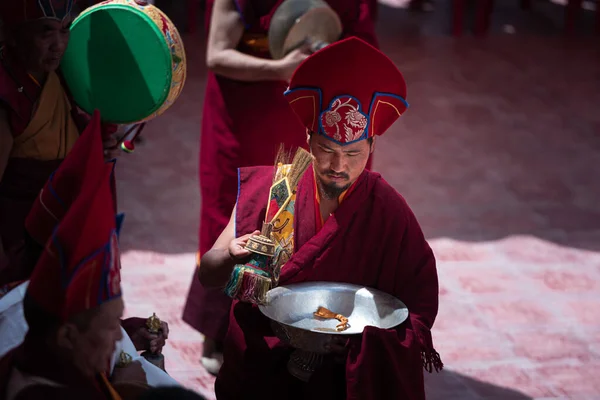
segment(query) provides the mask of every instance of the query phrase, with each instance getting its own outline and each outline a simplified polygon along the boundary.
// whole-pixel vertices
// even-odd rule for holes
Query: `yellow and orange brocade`
[[[71,105],[58,77],[55,73],[50,73],[43,88],[35,111],[30,122],[23,133],[15,137],[10,158],[18,158],[33,159],[43,161],[63,159],[73,146],[79,136],[79,132],[71,113]]]

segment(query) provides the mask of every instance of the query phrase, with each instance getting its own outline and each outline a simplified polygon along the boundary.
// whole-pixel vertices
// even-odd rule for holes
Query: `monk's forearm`
[[[220,52],[207,58],[207,67],[216,74],[230,79],[249,82],[276,80],[285,80],[284,73],[282,70],[282,63],[276,60],[264,59],[245,54],[234,49],[228,49]]]
[[[203,286],[209,288],[221,288],[226,286],[231,276],[231,274],[236,263],[231,257],[228,249],[213,248],[202,256],[199,269],[198,270],[198,278]]]

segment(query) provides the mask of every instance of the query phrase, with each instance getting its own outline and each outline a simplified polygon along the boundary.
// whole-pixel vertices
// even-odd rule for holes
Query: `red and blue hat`
[[[67,320],[74,315],[93,309],[106,302],[121,296],[120,275],[120,253],[118,244],[114,205],[110,177],[113,171],[112,164],[105,164],[103,173],[97,181],[86,180],[79,195],[49,240],[34,270],[26,293],[45,311],[63,321]]]
[[[406,97],[406,83],[401,73],[390,59],[380,51],[357,37],[351,37],[327,46],[313,54],[301,63],[292,76],[289,87],[285,94],[290,105],[305,127],[312,132],[316,132],[341,145],[345,145],[383,134],[408,108]]]

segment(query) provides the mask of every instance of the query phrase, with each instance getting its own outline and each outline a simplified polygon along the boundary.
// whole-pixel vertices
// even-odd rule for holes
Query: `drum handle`
[[[121,138],[118,142],[116,146],[120,146],[122,150],[128,153],[132,153],[135,149],[134,141],[142,132],[146,125],[145,122],[134,126],[127,130],[127,131]],[[137,129],[133,137],[129,141],[124,139],[135,129]]]

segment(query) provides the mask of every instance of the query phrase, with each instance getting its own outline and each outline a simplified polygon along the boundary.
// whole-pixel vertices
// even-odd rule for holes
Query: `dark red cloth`
[[[402,197],[376,173],[365,171],[358,179],[355,187],[317,234],[315,226],[313,171],[309,168],[299,184],[295,207],[295,253],[281,270],[280,285],[309,281],[327,281],[344,282],[376,288],[400,298],[407,306],[411,317],[396,329],[384,330],[368,327],[362,336],[354,338],[349,343],[349,353],[345,367],[329,362],[324,369],[316,371],[308,385],[298,384],[285,370],[290,350],[274,336],[268,319],[262,315],[256,306],[235,301],[230,312],[230,325],[225,344],[225,360],[215,386],[218,399],[224,400],[242,398],[289,399],[424,399],[423,364],[435,361],[435,368],[441,368],[439,357],[433,348],[430,331],[438,311],[438,283],[434,256],[422,233],[414,215]],[[258,167],[240,170],[240,196],[236,213],[236,236],[251,232],[260,227],[274,168]],[[291,391],[286,385],[291,382],[295,385]]]
[[[73,400],[85,399],[90,400],[113,399],[99,376],[96,380],[91,380],[85,377],[72,365],[49,351],[47,345],[27,335],[24,343],[7,353],[0,361],[0,398],[4,398],[12,370],[16,367],[22,372],[27,374],[45,378],[65,386],[61,387],[53,387],[45,385],[33,385],[19,393],[16,400],[50,399]]]
[[[0,255],[0,285],[16,280],[28,279],[28,276],[22,276],[19,270],[24,248],[25,220],[40,191],[46,183],[50,175],[59,167],[63,159],[44,161],[20,158],[10,158],[0,182],[0,236],[6,255],[3,259]],[[38,100],[41,90],[27,74],[22,66],[11,55],[9,49],[4,48],[0,57],[0,104],[8,113],[9,123],[14,137],[20,135],[25,129],[32,118],[34,107]],[[72,117],[81,132],[88,123],[91,117],[79,112],[78,107],[72,107]]]
[[[36,198],[50,175],[60,164],[61,160],[44,161],[20,158],[10,158],[0,182],[0,231],[0,236],[7,260],[0,260],[0,285],[20,279],[28,279],[19,276],[19,268],[24,248],[25,220]]]
[[[34,106],[41,93],[42,89],[30,78],[24,69],[11,55],[9,49],[5,47],[0,54],[0,105],[4,107],[7,111],[10,126],[14,137],[20,135],[25,129],[29,123],[33,114]]]
[[[25,222],[25,228],[29,235],[39,244],[45,244],[50,237],[56,226],[63,218],[80,192],[85,180],[96,182],[100,180],[100,176],[104,173],[105,166],[101,136],[100,113],[96,111],[86,128],[62,163],[52,174],[43,187],[33,204]]]
[[[65,321],[72,316],[97,307],[102,304],[121,295],[120,278],[120,258],[116,232],[116,224],[111,185],[112,164],[103,164],[104,174],[99,174],[95,182],[90,179],[85,181],[78,196],[48,242],[33,272],[26,293],[47,313]]]
[[[62,160],[42,161],[38,160],[10,158],[0,182],[0,237],[5,253],[5,257],[0,256],[0,285],[24,278],[19,276],[17,268],[20,264],[24,248],[23,232],[25,219],[39,191],[43,186],[51,173],[56,169]],[[32,116],[34,106],[41,93],[41,88],[37,86],[24,70],[14,59],[5,47],[0,54],[0,106],[6,110],[13,137],[20,135],[26,128]]]
[[[201,206],[198,250],[201,255],[210,249],[227,224],[236,201],[237,189],[237,169],[241,167],[273,164],[280,142],[289,148],[306,147],[306,133],[283,96],[288,83],[275,81],[253,82],[234,81],[208,72],[202,122],[200,153],[200,169]],[[186,322],[207,336],[222,341],[227,330],[228,316],[231,300],[220,290],[208,290],[203,288],[194,273],[183,317]],[[369,13],[369,0],[328,0],[327,2],[340,16],[344,29],[344,36],[357,36],[377,46],[373,23]],[[248,33],[266,35],[273,13],[283,0],[233,0],[240,11]],[[206,5],[206,26],[208,31],[213,2],[209,0]],[[252,52],[257,57],[269,57],[265,52]],[[240,47],[240,51],[249,51]]]

